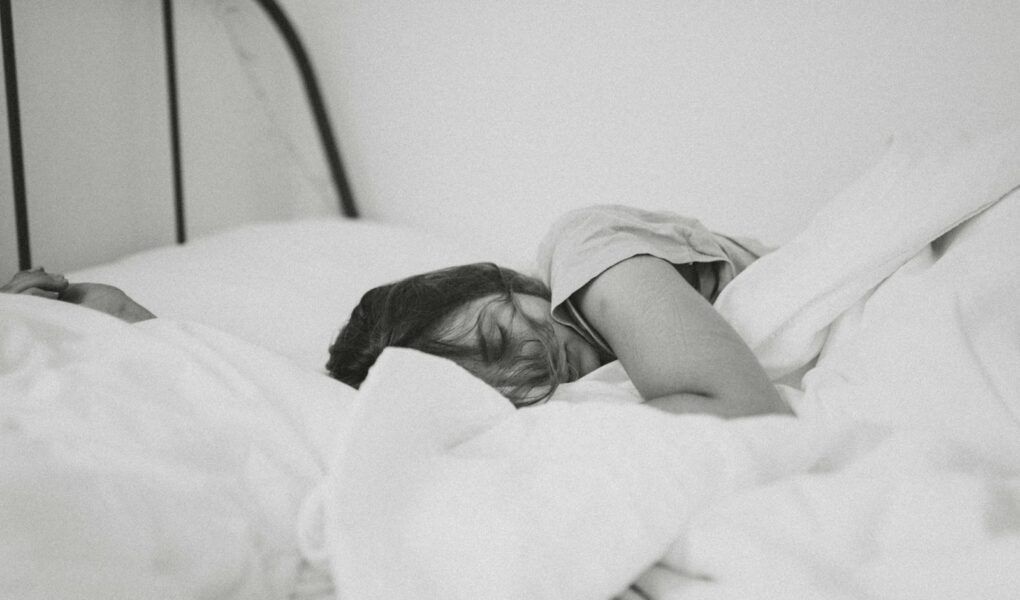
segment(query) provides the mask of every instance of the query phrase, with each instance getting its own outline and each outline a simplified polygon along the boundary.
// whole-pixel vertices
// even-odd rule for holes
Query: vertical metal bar
[[[283,38],[297,65],[315,121],[322,145],[338,196],[340,209],[345,216],[353,219],[359,215],[347,179],[322,95],[311,62],[297,33],[280,6],[273,0],[256,0],[270,18]]]
[[[23,270],[31,268],[31,259],[26,184],[24,170],[24,160],[20,120],[20,107],[18,93],[12,9],[10,0],[0,0],[0,33],[3,39],[3,62],[6,94],[12,176],[18,251],[19,269]]]
[[[173,15],[172,0],[162,0],[167,84],[173,187],[176,234],[176,240],[178,244],[186,243],[186,227],[184,201],[183,176],[179,127],[179,112]]]

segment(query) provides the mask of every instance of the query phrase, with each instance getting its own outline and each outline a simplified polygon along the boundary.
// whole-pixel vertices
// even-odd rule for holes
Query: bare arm
[[[128,296],[120,289],[110,285],[94,283],[81,283],[77,284],[70,284],[61,294],[59,300],[88,307],[111,315],[129,323],[133,323],[156,318],[154,314]]]
[[[110,285],[94,283],[69,284],[63,275],[47,273],[42,267],[31,270],[18,272],[10,281],[0,287],[0,292],[5,293],[33,295],[80,305],[109,314],[127,322],[132,323],[155,318],[153,314],[125,294],[122,290]]]
[[[611,346],[638,390],[649,404],[669,412],[686,413],[696,412],[731,417],[770,413],[791,413],[749,348],[732,328],[704,298],[684,280],[671,264],[659,258],[643,255],[624,260],[606,271],[573,296],[582,313]]]

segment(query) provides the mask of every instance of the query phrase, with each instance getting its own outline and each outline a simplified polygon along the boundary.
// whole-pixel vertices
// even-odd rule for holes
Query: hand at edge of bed
[[[0,287],[0,292],[7,293],[32,295],[76,304],[111,315],[129,323],[134,323],[155,318],[155,315],[136,302],[120,289],[109,285],[97,283],[82,283],[70,284],[63,275],[47,273],[41,266],[37,268],[16,273],[9,282]]]

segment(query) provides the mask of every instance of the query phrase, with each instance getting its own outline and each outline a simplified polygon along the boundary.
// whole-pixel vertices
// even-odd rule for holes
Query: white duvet
[[[301,589],[309,595],[332,589],[327,580],[304,567],[293,528],[303,496],[323,477],[325,462],[340,434],[353,389],[295,366],[278,355],[202,325],[160,319],[132,326],[97,312],[50,300],[0,293],[0,598],[37,599],[285,598]]]
[[[230,302],[216,305],[238,337],[190,321],[209,314],[197,295],[173,315],[172,288],[198,276],[222,286],[230,260],[197,274],[189,271],[191,247],[174,262],[178,279],[163,278],[140,259],[119,272],[152,279],[164,318],[132,326],[84,309],[38,298],[0,295],[0,598],[136,598],[549,599],[648,598],[1016,598],[1020,585],[1020,275],[1020,199],[1020,130],[994,137],[901,143],[867,176],[833,201],[801,236],[755,264],[727,289],[718,306],[750,343],[799,414],[727,421],[705,416],[671,416],[643,406],[617,363],[563,387],[549,404],[520,411],[451,362],[405,350],[387,350],[358,393],[317,373],[321,355],[302,346],[305,334],[327,338],[337,316],[305,315],[294,332],[267,315],[281,315],[314,292],[313,310],[327,309],[318,289],[338,286],[345,273],[290,262],[283,294],[261,297],[250,312],[229,315]],[[244,296],[272,283],[242,274],[225,288]],[[301,240],[335,240],[334,226],[316,225]]]
[[[1020,243],[1020,193],[1010,193],[1020,181],[1020,130],[989,138],[900,141],[870,174],[831,203],[801,237],[755,264],[728,289],[718,307],[748,340],[796,408],[798,418],[766,417],[725,422],[705,416],[670,416],[641,407],[617,364],[565,388],[547,405],[514,412],[493,392],[447,362],[405,350],[387,350],[354,402],[350,436],[335,455],[328,477],[306,503],[301,533],[306,556],[332,571],[340,596],[348,598],[652,598],[1016,598],[1020,590]]]

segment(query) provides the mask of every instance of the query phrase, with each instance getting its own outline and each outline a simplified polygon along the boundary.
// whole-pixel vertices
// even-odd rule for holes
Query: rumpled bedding
[[[453,364],[408,350],[386,350],[354,401],[347,438],[338,447],[327,475],[305,501],[298,529],[307,560],[332,573],[340,598],[590,599],[595,598],[1015,598],[1020,586],[1020,370],[1020,193],[1020,129],[989,136],[900,139],[870,173],[831,203],[798,239],[753,265],[727,289],[718,307],[748,341],[797,412],[797,417],[771,416],[725,421],[707,416],[670,416],[643,406],[618,364],[609,365],[578,382],[564,386],[546,405],[514,411],[499,396]]]
[[[342,438],[352,389],[299,367],[273,353],[203,325],[159,319],[132,326],[96,311],[47,299],[0,294],[0,597],[21,599],[192,598],[242,599],[331,596],[330,578],[309,568],[298,549],[294,526],[303,497],[322,477],[336,441]]]
[[[171,315],[174,287],[192,276],[229,291],[212,310],[225,313],[272,282],[230,272],[237,236],[222,238],[220,260],[197,274],[189,267],[201,244],[174,255],[175,278],[150,269],[143,259],[109,270],[154,281],[149,304],[165,302],[164,318],[131,326],[99,313],[49,300],[0,294],[0,597],[23,598],[335,598],[635,599],[810,598],[1015,598],[1020,585],[1020,273],[1020,128],[989,136],[900,139],[870,173],[830,203],[800,237],[754,264],[729,286],[717,306],[752,346],[798,414],[727,421],[704,415],[671,416],[644,406],[618,362],[561,388],[550,403],[520,411],[454,363],[408,350],[386,350],[358,393],[322,375],[320,359],[299,340],[336,325],[320,288],[344,281],[344,265],[313,285],[323,269],[287,253],[285,293],[260,299],[223,332],[193,321],[219,322],[204,298],[190,297]],[[335,226],[302,227],[274,232],[271,247],[287,247],[287,231],[302,231],[331,264],[348,253],[334,243]],[[293,335],[278,332],[307,293],[326,314],[302,320]],[[417,241],[395,256],[421,255]],[[392,273],[418,264],[401,259]]]

